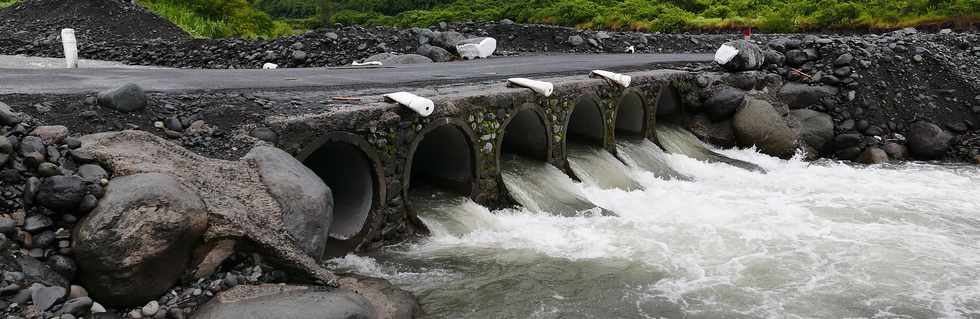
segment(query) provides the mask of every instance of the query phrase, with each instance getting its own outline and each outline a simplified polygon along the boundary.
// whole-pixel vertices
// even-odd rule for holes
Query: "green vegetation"
[[[18,1],[16,0],[0,0],[0,9],[3,9],[9,7],[13,5]]]
[[[137,0],[141,5],[161,15],[182,28],[193,36],[205,38],[228,37],[234,36],[252,39],[259,38],[270,38],[293,34],[292,28],[284,22],[274,20],[266,13],[256,9],[246,0]]]
[[[410,26],[430,26],[442,21],[493,21],[509,19],[519,22],[539,23],[594,28],[673,32],[694,29],[714,29],[737,28],[750,26],[773,32],[788,32],[827,28],[892,28],[946,22],[961,24],[976,23],[980,18],[980,0],[660,0],[421,0],[338,0],[335,5],[336,11],[330,21],[351,24]],[[267,10],[277,16],[295,17],[317,11],[316,0],[256,0],[270,5]],[[292,12],[281,16],[280,12]],[[300,7],[304,10],[289,10]]]

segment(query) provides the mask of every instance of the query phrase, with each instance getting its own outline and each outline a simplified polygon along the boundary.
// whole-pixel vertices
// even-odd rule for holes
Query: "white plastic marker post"
[[[432,114],[434,110],[434,103],[432,100],[418,96],[414,94],[406,92],[398,92],[384,95],[386,99],[396,102],[414,111],[424,117],[426,117]]]
[[[524,78],[508,78],[509,85],[514,86],[518,86],[532,89],[534,91],[546,97],[550,96],[554,90],[554,86],[552,83]]]
[[[486,58],[492,55],[495,51],[497,46],[497,42],[494,38],[488,37],[482,37],[480,38],[474,38],[461,41],[456,45],[457,52],[465,59]]]
[[[732,46],[725,44],[723,44],[715,53],[714,61],[720,65],[724,65],[731,61],[739,52],[739,50]]]
[[[631,76],[628,75],[601,70],[595,70],[590,73],[590,77],[594,78],[599,77],[604,78],[617,84],[625,88],[629,87],[631,80]]]
[[[273,63],[265,63],[262,68],[265,69],[277,69],[278,67],[278,65]]]
[[[352,64],[352,66],[381,66],[383,65],[382,62],[378,61],[369,61],[362,63],[356,62],[358,61],[353,61]]]
[[[67,67],[68,68],[78,68],[78,56],[77,41],[75,35],[75,31],[70,28],[66,28],[61,30],[61,35]]]

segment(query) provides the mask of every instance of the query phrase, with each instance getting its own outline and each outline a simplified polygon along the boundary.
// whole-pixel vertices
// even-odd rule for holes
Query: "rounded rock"
[[[912,155],[919,159],[926,160],[938,159],[944,156],[951,143],[952,135],[933,123],[919,121],[910,125],[907,140],[908,147]]]

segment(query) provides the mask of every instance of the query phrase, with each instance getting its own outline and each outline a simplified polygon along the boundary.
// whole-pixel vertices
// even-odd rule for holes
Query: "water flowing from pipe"
[[[725,163],[737,167],[743,168],[751,171],[764,172],[766,171],[757,165],[747,162],[727,157],[714,151],[707,145],[690,132],[684,129],[674,125],[664,123],[657,125],[656,129],[659,142],[667,152],[675,154],[681,154],[693,158],[704,161]]]
[[[584,144],[569,144],[567,148],[569,165],[571,169],[582,182],[588,186],[598,187],[604,189],[610,189],[633,190],[642,189],[642,186],[630,176],[630,170],[618,159],[607,151],[601,148]]]
[[[619,158],[628,166],[635,169],[644,170],[652,173],[657,177],[664,179],[691,180],[691,178],[681,173],[670,167],[666,159],[667,154],[658,146],[652,142],[646,139],[632,139],[628,140],[622,140],[617,142],[619,153]]]
[[[506,188],[514,200],[531,211],[538,212],[545,212],[565,216],[575,216],[585,213],[595,213],[602,210],[583,196],[581,186],[577,184],[563,172],[549,163],[529,159],[514,155],[508,155],[501,161],[502,177]]]

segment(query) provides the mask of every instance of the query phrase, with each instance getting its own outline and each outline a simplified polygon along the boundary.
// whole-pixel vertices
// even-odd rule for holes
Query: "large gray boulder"
[[[953,136],[935,124],[923,121],[919,121],[910,125],[907,140],[907,144],[910,152],[916,159],[927,160],[939,159],[943,157],[950,146]]]
[[[20,116],[12,110],[10,106],[0,101],[0,124],[5,125],[15,125],[21,122]]]
[[[788,104],[791,109],[799,109],[821,104],[821,99],[835,96],[838,92],[837,88],[829,86],[813,86],[805,84],[795,83],[788,83],[781,88],[779,92],[781,100]]]
[[[455,31],[444,31],[442,32],[434,32],[433,36],[430,40],[429,44],[441,47],[451,52],[455,52],[455,48],[457,44],[466,38],[460,33]]]
[[[417,50],[418,54],[429,58],[434,62],[448,62],[453,59],[453,55],[446,50],[440,47],[425,44],[420,46]]]
[[[807,153],[815,155],[824,149],[827,145],[834,137],[834,124],[831,116],[827,114],[807,109],[800,109],[789,112],[791,116],[799,120],[801,124],[800,131],[800,140],[807,149]]]
[[[704,102],[703,109],[710,119],[714,121],[720,121],[731,117],[742,104],[745,98],[745,92],[741,90],[727,86],[723,86],[713,91],[708,99]]]
[[[726,62],[720,65],[729,71],[744,71],[761,69],[765,62],[765,53],[761,48],[753,43],[743,40],[737,40],[725,43],[723,46],[730,46],[737,50],[738,52],[733,58]]]
[[[79,280],[95,299],[112,306],[136,306],[157,298],[175,284],[183,273],[191,256],[194,245],[200,240],[208,225],[208,217],[204,202],[195,192],[183,186],[172,176],[155,173],[148,173],[115,178],[106,188],[106,193],[93,211],[76,226],[73,250],[80,267]]]
[[[329,231],[333,217],[333,200],[331,191],[327,185],[311,170],[289,154],[277,148],[265,146],[257,146],[242,158],[255,161],[263,182],[283,209],[282,218],[286,230],[296,241],[302,249],[316,259],[322,258],[329,235]]]
[[[253,286],[241,285],[220,293],[192,315],[191,319],[237,319],[241,318],[262,319],[369,319],[380,318],[368,299],[350,290],[344,289],[329,289],[317,287],[297,286],[288,286],[267,284]]]
[[[366,62],[375,61],[381,62],[384,65],[416,64],[431,63],[434,61],[427,57],[416,54],[405,54],[383,53],[379,53],[365,59]]]
[[[133,83],[129,83],[119,87],[103,91],[98,94],[98,101],[101,106],[124,112],[131,112],[141,110],[145,108],[147,104],[147,98],[144,91],[140,86]]]
[[[792,157],[795,153],[799,131],[789,126],[787,122],[769,102],[752,98],[746,98],[744,104],[735,114],[733,123],[736,140],[740,146],[747,147],[755,145],[763,153],[784,158]]]

